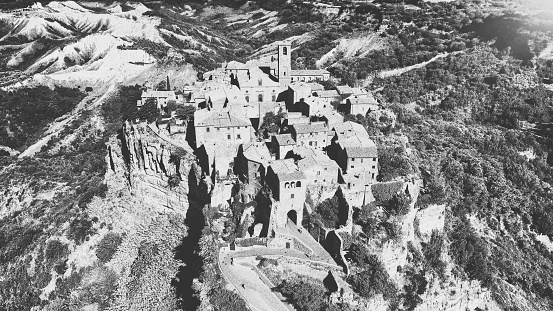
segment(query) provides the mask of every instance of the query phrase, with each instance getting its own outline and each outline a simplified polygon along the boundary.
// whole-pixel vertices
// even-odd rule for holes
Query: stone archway
[[[297,225],[297,212],[295,210],[291,210],[287,213],[287,217],[291,220],[292,220],[293,223]]]

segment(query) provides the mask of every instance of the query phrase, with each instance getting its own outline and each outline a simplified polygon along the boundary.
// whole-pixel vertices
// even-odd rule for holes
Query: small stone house
[[[239,148],[235,164],[235,170],[243,181],[247,183],[255,183],[263,181],[265,178],[266,170],[272,160],[270,153],[264,142],[252,142],[241,145]]]
[[[338,178],[340,169],[337,163],[329,158],[327,155],[322,152],[316,152],[315,155],[311,155],[304,158],[298,161],[298,167],[300,171],[304,172],[308,184],[335,184],[338,182]]]
[[[323,150],[328,144],[328,130],[325,122],[312,122],[307,124],[296,124],[291,127],[292,135],[295,139],[297,146],[306,146],[306,147],[318,150]]]
[[[271,145],[276,155],[277,160],[286,158],[287,153],[291,151],[296,144],[296,142],[293,138],[291,134],[278,134],[271,137]]]

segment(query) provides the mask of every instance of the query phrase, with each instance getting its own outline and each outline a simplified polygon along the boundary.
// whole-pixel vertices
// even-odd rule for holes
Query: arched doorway
[[[295,210],[291,210],[287,213],[287,217],[292,220],[293,223],[297,225],[297,212]]]

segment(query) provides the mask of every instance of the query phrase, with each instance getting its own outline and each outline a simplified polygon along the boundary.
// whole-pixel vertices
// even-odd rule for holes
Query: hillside
[[[216,1],[122,2],[56,1],[25,5],[9,3],[0,14],[0,310],[244,310],[244,300],[226,286],[217,264],[218,243],[239,227],[246,205],[224,213],[209,204],[213,192],[190,146],[160,135],[155,125],[129,122],[141,116],[135,105],[143,89],[162,86],[168,76],[177,92],[197,80],[201,74],[232,60],[244,62],[270,61],[279,40],[292,42],[292,69],[327,69],[333,77],[323,85],[329,89],[337,85],[362,86],[373,92],[382,110],[377,114],[343,116],[362,125],[378,145],[380,181],[410,185],[409,202],[395,196],[375,196],[373,202],[353,207],[352,234],[344,237],[351,274],[340,281],[348,291],[328,297],[311,275],[289,263],[261,267],[271,280],[282,282],[278,289],[299,310],[348,310],[553,310],[553,169],[551,121],[553,116],[553,9],[539,1],[406,1],[405,5],[385,0],[364,3],[345,1]],[[311,201],[309,208],[321,214],[321,206]]]

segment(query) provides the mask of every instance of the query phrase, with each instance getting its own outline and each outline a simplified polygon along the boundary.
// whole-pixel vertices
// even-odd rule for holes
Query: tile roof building
[[[238,116],[228,111],[212,111],[206,109],[198,110],[194,114],[194,125],[196,137],[196,148],[207,142],[230,145],[238,145],[249,142],[251,142],[253,129],[249,120]]]

